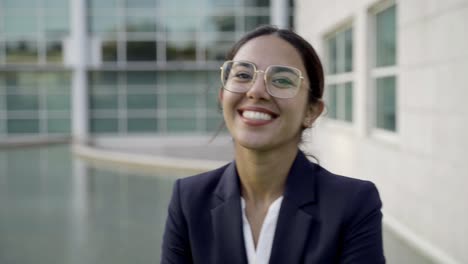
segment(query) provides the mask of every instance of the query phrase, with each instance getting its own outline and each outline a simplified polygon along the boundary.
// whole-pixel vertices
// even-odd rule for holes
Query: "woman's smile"
[[[248,106],[246,107],[242,107],[238,109],[238,113],[244,123],[250,126],[263,126],[272,123],[279,115],[273,111],[263,107],[253,106]]]

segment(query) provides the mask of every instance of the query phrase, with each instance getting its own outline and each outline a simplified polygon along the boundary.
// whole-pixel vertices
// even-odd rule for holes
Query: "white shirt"
[[[246,250],[248,263],[251,264],[267,264],[270,258],[274,235],[276,228],[279,212],[283,198],[283,196],[281,196],[272,203],[269,207],[266,216],[262,225],[258,240],[256,250],[255,248],[252,234],[250,225],[247,219],[245,212],[245,201],[241,196],[241,203],[243,223],[243,228],[244,242]]]

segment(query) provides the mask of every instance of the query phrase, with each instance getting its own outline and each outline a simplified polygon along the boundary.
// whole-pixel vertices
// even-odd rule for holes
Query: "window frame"
[[[326,114],[327,120],[332,123],[340,126],[349,127],[354,126],[356,120],[355,113],[355,89],[356,78],[355,55],[355,25],[353,19],[347,19],[341,24],[326,34],[323,39],[325,59],[325,95],[324,100],[328,103],[330,99],[329,86],[332,85],[340,85],[342,92],[337,92],[336,115],[338,116],[333,118]],[[351,70],[346,72],[346,39],[344,35],[341,42],[336,44],[341,48],[337,49],[336,59],[335,63],[337,68],[343,70],[332,73],[329,72],[330,60],[330,52],[329,41],[333,38],[338,39],[339,34],[344,34],[349,30],[351,30]],[[351,84],[352,94],[351,116],[351,120],[346,119],[347,114],[346,111],[346,96],[345,89],[350,89],[345,86],[349,83]],[[336,90],[339,87],[335,87]],[[339,115],[342,118],[338,118]]]
[[[375,5],[368,9],[368,45],[369,49],[368,64],[368,106],[369,113],[367,125],[369,134],[373,137],[387,142],[396,143],[398,138],[400,123],[398,102],[400,101],[398,97],[399,93],[398,84],[399,80],[398,51],[398,5],[396,0],[386,0]],[[387,66],[376,66],[377,62],[377,56],[376,31],[377,15],[392,7],[396,7],[395,14],[395,64]],[[386,77],[395,77],[395,130],[391,130],[377,127],[377,79]]]

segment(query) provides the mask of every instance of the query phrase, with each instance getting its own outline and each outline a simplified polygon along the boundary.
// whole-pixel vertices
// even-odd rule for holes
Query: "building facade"
[[[289,28],[291,1],[277,0],[196,1],[182,0],[31,0],[0,0],[0,139],[25,136],[40,136],[47,137],[72,135],[76,141],[85,141],[96,136],[199,134],[211,133],[219,126],[221,119],[217,104],[217,96],[219,85],[219,68],[229,47],[244,33],[262,24],[274,23]]]
[[[466,33],[468,22],[468,0],[440,1],[435,0],[423,1],[419,0],[399,1],[359,0],[355,1],[297,0],[295,8],[295,24],[297,31],[311,41],[318,51],[326,69],[326,113],[305,143],[311,152],[317,155],[322,163],[334,172],[370,180],[376,183],[382,197],[385,228],[400,234],[402,239],[437,263],[467,263],[468,257],[464,252],[468,244],[468,195],[466,191],[468,164],[466,160],[468,141],[465,135],[468,128],[468,108],[463,104],[468,95],[468,37]]]

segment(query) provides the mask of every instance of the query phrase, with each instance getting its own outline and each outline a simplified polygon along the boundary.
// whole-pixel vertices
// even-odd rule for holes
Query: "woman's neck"
[[[283,194],[286,180],[288,173],[297,154],[298,149],[296,146],[274,151],[260,151],[248,149],[238,145],[235,148],[236,164],[241,184],[241,192],[244,199],[255,204],[260,203],[271,203]]]

